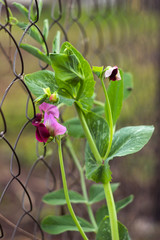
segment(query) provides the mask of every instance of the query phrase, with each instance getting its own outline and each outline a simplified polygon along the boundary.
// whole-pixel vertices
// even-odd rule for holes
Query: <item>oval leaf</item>
[[[78,229],[75,224],[71,216],[69,215],[65,215],[63,216],[49,216],[43,219],[41,223],[42,230],[50,234],[59,234],[68,231],[78,231]],[[95,232],[95,230],[93,226],[87,221],[79,217],[77,217],[78,220],[80,224],[84,231],[85,232]]]
[[[70,43],[66,42],[64,43],[63,43],[59,54],[50,54],[53,69],[54,69],[57,82],[59,86],[60,87],[64,89],[70,93],[76,101],[76,102],[83,111],[88,112],[91,108],[93,103],[93,99],[92,97],[94,92],[94,88],[95,82],[93,76],[92,71],[89,64],[83,57]]]
[[[32,93],[37,97],[38,97],[44,94],[43,88],[50,88],[51,92],[52,93],[56,91],[58,91],[59,96],[60,100],[59,103],[63,102],[64,103],[69,106],[73,104],[74,101],[72,99],[66,98],[59,92],[57,82],[56,84],[55,76],[54,72],[47,70],[42,70],[44,71],[39,71],[34,73],[25,75],[24,80],[27,86]]]
[[[108,125],[104,118],[101,117],[92,112],[86,114],[86,120],[89,128],[98,150],[101,156],[103,157],[106,151],[108,145],[109,135],[109,130]],[[86,172],[86,177],[98,183],[98,182],[105,183],[111,180],[111,173],[109,165],[107,161],[104,162],[104,164],[98,164],[92,153],[88,144],[87,142],[85,152]]]
[[[107,90],[108,96],[110,103],[112,113],[113,125],[115,125],[118,118],[120,114],[122,108],[123,96],[123,72],[119,69],[121,77],[121,80],[115,81],[110,81],[109,86]],[[107,122],[109,122],[108,115],[109,117],[107,105],[105,103],[106,118]]]
[[[62,205],[66,204],[66,200],[65,198],[64,191],[65,190],[61,189],[59,190],[45,194],[42,199],[43,202],[48,204],[51,205]],[[69,195],[71,203],[86,203],[86,201],[82,195],[74,191],[69,191]]]
[[[109,160],[115,157],[116,157],[124,156],[130,154],[135,153],[142,149],[147,142],[148,142],[151,137],[154,130],[154,127],[152,126],[132,126],[128,127],[125,127],[119,130],[114,134],[113,141],[110,153],[108,159]]]
[[[65,122],[64,124],[66,127],[69,135],[76,138],[81,138],[85,137],[85,135],[82,127],[80,123],[80,120],[77,118],[73,118],[71,119],[70,119],[66,121]]]
[[[131,93],[133,89],[133,78],[132,74],[127,72],[128,73],[124,73],[124,93],[123,96],[124,94],[123,99],[124,101],[127,97],[128,99],[128,97]]]
[[[49,56],[48,56],[41,51],[37,48],[28,44],[20,44],[20,47],[34,56],[46,63],[50,65],[51,65],[51,62]]]
[[[133,201],[133,195],[131,195],[119,201],[115,202],[115,205],[117,213],[122,209],[125,207]],[[102,205],[101,209],[100,207],[96,213],[96,221],[98,225],[100,224],[102,220],[105,216],[109,215],[108,208],[105,204],[103,207]]]
[[[98,231],[96,236],[96,240],[112,240],[110,225],[110,221],[108,216],[106,216],[102,221],[99,226]],[[127,228],[122,224],[118,221],[119,236],[119,240],[130,240],[130,236],[129,236]]]
[[[89,192],[89,204],[92,204],[100,201],[104,199],[105,199],[105,197],[104,188],[102,184],[94,184],[90,187]],[[111,188],[113,193],[117,188],[118,188],[119,184],[120,183],[111,183]]]

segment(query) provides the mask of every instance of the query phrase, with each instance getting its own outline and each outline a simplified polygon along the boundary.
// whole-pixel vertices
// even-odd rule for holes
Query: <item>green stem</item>
[[[112,113],[110,103],[107,92],[103,79],[103,77],[99,78],[101,79],[101,81],[103,89],[105,96],[106,101],[106,105],[105,107],[107,111],[105,111],[106,116],[107,114],[109,115],[105,117],[109,119],[108,123],[109,125],[109,142],[107,150],[104,157],[105,160],[108,156],[111,148],[113,137],[113,132],[114,132],[113,128],[113,124]]]
[[[111,231],[112,240],[119,240],[119,235],[118,226],[117,215],[115,206],[112,192],[110,182],[107,183],[103,185],[104,187],[105,194],[108,208],[109,212],[109,217],[110,221]]]
[[[79,105],[75,104],[76,108],[77,111],[80,119],[81,123],[82,126],[87,139],[91,150],[94,155],[95,159],[96,159],[97,163],[101,164],[102,162],[102,157],[101,157],[94,141],[91,134],[87,124],[86,120],[82,111],[78,106]]]
[[[91,207],[88,203],[89,201],[86,187],[84,175],[84,172],[80,164],[76,154],[73,147],[72,143],[69,138],[67,138],[66,143],[67,146],[73,159],[76,166],[78,170],[79,171],[81,184],[83,195],[86,201],[87,211],[88,209],[88,214],[90,218],[90,220],[95,228],[97,232],[97,223],[96,223],[94,215]]]
[[[62,151],[61,146],[61,141],[60,137],[58,141],[57,139],[58,146],[58,150],[60,165],[61,172],[62,178],[63,186],[65,197],[67,203],[68,209],[74,222],[78,229],[80,233],[84,240],[88,240],[88,239],[81,226],[79,223],[79,222],[75,214],[71,204],[70,201],[68,190],[66,178],[64,167]]]
[[[97,100],[94,100],[94,104],[97,105],[104,107],[106,105],[102,102]]]

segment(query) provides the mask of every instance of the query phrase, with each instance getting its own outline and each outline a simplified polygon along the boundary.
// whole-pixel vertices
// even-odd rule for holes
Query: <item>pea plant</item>
[[[112,183],[112,173],[110,167],[110,162],[116,157],[121,157],[135,153],[142,149],[149,140],[154,130],[154,126],[128,126],[120,129],[116,129],[116,125],[124,102],[130,94],[132,86],[132,79],[131,74],[125,73],[116,66],[109,66],[105,67],[101,66],[91,66],[78,50],[68,42],[64,42],[60,47],[60,34],[58,31],[54,39],[52,53],[46,54],[43,40],[40,41],[39,33],[32,26],[29,31],[30,36],[41,43],[44,52],[28,44],[21,44],[20,47],[51,66],[53,70],[43,70],[25,75],[24,80],[28,88],[35,97],[35,102],[39,107],[39,111],[33,119],[32,124],[35,128],[35,132],[36,139],[40,142],[44,142],[45,146],[48,144],[56,144],[58,152],[63,188],[44,195],[42,201],[47,204],[54,205],[67,205],[69,214],[61,216],[50,215],[45,217],[41,222],[41,226],[44,231],[50,234],[59,234],[68,231],[79,231],[83,239],[88,240],[87,233],[91,232],[95,233],[95,240],[129,240],[130,238],[126,227],[117,220],[117,213],[126,206],[133,200],[133,196],[131,195],[117,202],[114,201],[113,192],[118,188],[119,184]],[[67,147],[79,172],[82,194],[68,189],[64,165],[64,159],[61,142],[63,138]],[[86,137],[86,145],[84,153],[85,159],[84,167],[79,161],[73,143],[75,137],[81,140]],[[61,115],[61,106],[69,108],[75,108],[77,116],[62,123],[59,118],[63,119],[63,112]],[[78,204],[82,204],[82,208],[85,208],[88,213],[89,221],[76,215],[71,203]],[[101,83],[105,101],[103,102],[96,100],[96,96],[95,87],[96,81]],[[92,205],[100,202],[106,198],[106,205],[103,205],[94,213]],[[26,16],[28,13],[26,8],[20,4],[15,3],[15,6]],[[45,19],[44,30],[44,34],[46,41],[48,34],[48,23]],[[27,24],[18,22],[14,17],[14,22],[18,27],[23,28]],[[93,183],[88,191],[85,179],[91,180]]]

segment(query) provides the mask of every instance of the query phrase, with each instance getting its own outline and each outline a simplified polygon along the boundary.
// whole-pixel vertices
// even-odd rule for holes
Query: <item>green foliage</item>
[[[96,235],[96,240],[112,240],[110,224],[110,221],[108,216],[106,216],[101,222],[99,226],[98,231]],[[130,240],[130,238],[126,227],[118,221],[119,238],[121,240]]]
[[[49,24],[48,19],[44,19],[43,26],[43,35],[45,39],[46,40],[47,40],[49,32]]]
[[[50,234],[58,234],[62,233],[66,231],[78,231],[77,227],[76,227],[74,222],[71,216],[69,215],[65,215],[61,216],[49,216],[43,219],[42,223],[41,224],[42,230]],[[85,232],[95,232],[95,230],[93,226],[87,221],[79,217],[77,217],[78,220],[80,224],[84,231]]]
[[[102,184],[94,184],[90,187],[89,192],[89,204],[93,204],[105,199],[104,189]],[[119,183],[112,183],[111,186],[112,192],[113,192],[119,187]]]
[[[131,195],[119,201],[115,202],[115,205],[117,213],[133,201],[133,195]],[[109,208],[105,205],[101,207],[97,210],[96,215],[96,221],[98,225],[99,225],[104,217],[109,215],[108,209]]]
[[[47,204],[52,205],[62,205],[66,204],[66,200],[65,198],[64,191],[65,190],[61,189],[59,190],[45,194],[43,197],[42,201]],[[74,191],[69,191],[70,202],[73,203],[86,203],[86,201],[82,195]]]
[[[103,71],[103,67],[100,67],[94,66],[93,65],[92,70],[99,79],[102,75]]]
[[[110,153],[108,158],[109,160],[115,157],[125,156],[129,154],[135,153],[142,149],[147,142],[148,142],[152,135],[154,130],[154,127],[152,126],[132,126],[130,127],[125,127],[119,130],[114,134],[113,141]]]
[[[121,111],[123,101],[127,99],[133,88],[132,74],[128,73],[123,73],[120,69],[121,81],[110,81],[108,88],[103,88],[106,99],[105,105],[101,104],[101,106],[92,109],[93,103],[95,97],[94,90],[95,81],[94,81],[92,72],[103,81],[103,67],[93,67],[92,70],[89,64],[83,57],[70,43],[66,42],[60,47],[60,32],[58,32],[53,41],[52,48],[53,52],[47,57],[44,41],[37,28],[33,26],[26,32],[44,48],[44,53],[39,49],[28,44],[21,44],[20,47],[46,63],[52,66],[55,72],[45,70],[26,75],[24,79],[29,89],[38,99],[49,102],[49,99],[46,95],[43,99],[44,93],[44,89],[48,88],[51,92],[58,92],[59,96],[59,103],[63,103],[70,106],[74,103],[84,113],[86,124],[89,129],[90,135],[86,134],[85,129],[82,128],[80,120],[77,118],[69,119],[64,123],[68,130],[68,134],[73,137],[80,138],[85,136],[96,145],[97,151],[101,159],[97,163],[97,157],[93,148],[94,144],[86,144],[85,155],[85,168],[87,178],[97,183],[101,183],[105,184],[111,181],[111,174],[109,161],[115,157],[125,156],[136,152],[142,149],[149,140],[154,130],[153,126],[148,126],[126,127],[121,129],[114,133],[113,140],[112,137],[114,131],[113,126],[115,126]],[[42,222],[42,229],[48,233],[53,234],[58,234],[67,231],[76,231],[78,230],[71,216],[66,215],[64,216],[48,216]],[[70,203],[81,203],[86,204],[89,208],[93,204],[108,198],[111,200],[111,196],[105,196],[102,184],[93,184],[89,190],[89,198],[73,191],[69,191]],[[96,212],[96,220],[98,224],[98,231],[96,235],[96,240],[111,240],[113,236],[111,236],[112,219],[108,217],[110,211],[107,209],[111,206],[103,206]],[[43,202],[52,205],[63,205],[67,203],[63,189],[46,194],[43,198]],[[117,213],[126,206],[134,199],[132,195],[115,203]],[[120,240],[130,240],[127,229],[119,221],[118,223]],[[77,218],[85,232],[95,232],[95,228],[88,222],[83,219]],[[43,35],[46,42],[49,31],[49,24],[46,18],[43,23]],[[14,3],[14,5],[24,16],[28,18],[28,10],[21,4]],[[23,30],[27,28],[28,24],[16,20],[17,26]],[[37,18],[32,4],[30,12],[33,22]],[[39,14],[41,14],[42,6],[42,0],[38,1],[39,7]],[[111,184],[113,192],[118,186],[118,184]],[[101,115],[105,112],[106,121]],[[80,170],[80,176],[83,174]]]
[[[67,98],[63,97],[63,92],[59,90],[57,83],[55,79],[55,73],[52,71],[46,70],[42,70],[44,71],[39,71],[34,73],[25,75],[24,79],[27,86],[32,93],[37,97],[38,97],[44,94],[43,88],[48,88],[49,86],[51,93],[57,91],[59,95],[59,103],[63,103],[62,102],[69,106],[72,105],[73,101],[72,99]]]
[[[23,5],[19,3],[14,2],[13,4],[27,19],[28,17],[28,9]]]
[[[120,69],[119,72],[120,70],[121,80],[117,81],[110,81],[109,86],[107,90],[108,96],[110,103],[111,111],[112,113],[113,125],[115,125],[118,118],[120,114],[122,108],[123,94],[123,73]],[[105,105],[106,115],[106,119],[109,124],[109,118],[108,107],[106,103]]]
[[[80,120],[77,118],[73,118],[71,119],[70,119],[66,121],[65,121],[64,125],[67,127],[68,134],[73,137],[78,138],[83,138],[85,137],[83,129],[80,123]]]
[[[57,53],[50,54],[51,62],[52,62],[52,66],[55,72],[55,77],[58,84],[60,88],[64,89],[76,102],[82,110],[86,112],[90,110],[92,106],[93,102],[92,95],[93,97],[95,81],[94,83],[94,81],[92,72],[90,66],[86,60],[83,57],[70,43],[66,42],[64,43],[63,43],[59,54]]]
[[[55,53],[59,53],[60,51],[60,31],[57,31],[57,33],[53,41],[52,46],[52,52]]]
[[[39,43],[42,44],[43,42],[42,36],[40,34],[38,30],[35,26],[31,26],[28,30],[27,33],[34,39]],[[21,22],[17,22],[17,26],[21,28],[23,31],[27,28],[28,28],[29,25],[27,23]],[[29,52],[32,54],[32,51]],[[27,51],[26,48],[25,50]],[[37,55],[36,57],[38,57]]]
[[[86,120],[94,141],[101,156],[103,157],[106,151],[108,145],[109,137],[109,130],[108,125],[104,118],[101,117],[92,112],[86,114]],[[111,173],[110,168],[107,161],[101,164],[98,164],[88,144],[89,143],[87,143],[85,151],[85,155],[86,173],[86,177],[98,183],[98,182],[105,183],[111,180]]]
[[[37,48],[31,45],[27,44],[20,44],[20,47],[33,55],[39,59],[50,65],[51,64],[49,56],[48,56]]]
[[[125,72],[123,77],[124,83],[124,89],[123,96],[123,100],[127,99],[128,97],[131,93],[133,89],[133,77],[131,73]]]

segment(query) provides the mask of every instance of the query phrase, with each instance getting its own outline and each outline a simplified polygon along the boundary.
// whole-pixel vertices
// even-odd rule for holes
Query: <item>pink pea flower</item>
[[[121,80],[121,77],[117,66],[113,66],[115,67],[108,67],[108,68],[105,72],[105,78],[108,78],[109,76],[109,80],[116,81],[117,80]]]
[[[59,111],[57,107],[47,103],[43,102],[39,107],[41,113],[37,114],[35,118],[36,119],[33,119],[32,123],[36,128],[36,139],[40,142],[47,142],[50,137],[54,138],[55,136],[64,134],[66,131],[66,127],[63,126],[57,122],[57,118],[59,118]],[[42,118],[43,116],[43,120],[42,122]]]

